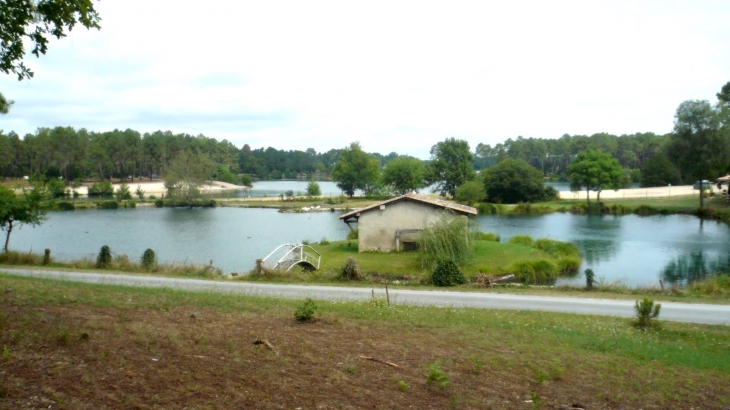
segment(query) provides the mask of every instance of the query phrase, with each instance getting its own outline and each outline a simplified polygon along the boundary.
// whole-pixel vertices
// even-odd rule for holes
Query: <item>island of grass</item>
[[[575,244],[546,239],[533,240],[530,236],[514,236],[507,242],[500,242],[497,235],[489,233],[477,233],[472,235],[469,245],[470,251],[459,266],[459,270],[463,273],[468,282],[477,282],[480,277],[510,274],[519,282],[548,284],[554,282],[558,277],[577,275],[581,262],[580,254]],[[376,251],[358,253],[358,239],[340,241],[322,241],[310,244],[321,256],[321,265],[316,272],[308,272],[295,268],[288,272],[266,270],[246,276],[247,279],[274,281],[328,281],[342,278],[342,272],[349,258],[355,259],[365,281],[397,281],[412,284],[429,284],[434,267],[438,264],[421,251],[381,252]]]

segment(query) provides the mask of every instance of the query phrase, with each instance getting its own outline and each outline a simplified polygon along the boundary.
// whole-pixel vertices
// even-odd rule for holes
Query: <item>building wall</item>
[[[371,250],[376,248],[381,251],[391,251],[395,249],[396,241],[396,231],[403,229],[422,229],[428,224],[437,220],[443,212],[443,208],[405,199],[385,205],[385,209],[373,209],[361,214],[358,220],[359,252]]]

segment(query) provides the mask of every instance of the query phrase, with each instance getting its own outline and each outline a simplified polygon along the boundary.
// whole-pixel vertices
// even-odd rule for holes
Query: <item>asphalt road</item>
[[[315,286],[284,284],[266,284],[239,282],[230,282],[129,275],[6,268],[0,270],[10,275],[27,276],[76,282],[155,288],[165,288],[201,292],[214,292],[298,299],[308,298],[337,301],[359,301],[371,299],[373,288],[363,288],[328,286]],[[528,310],[626,317],[634,317],[634,302],[629,300],[611,300],[587,298],[520,295],[469,292],[389,289],[391,303],[397,304],[518,310]],[[730,325],[730,305],[693,304],[669,302],[663,302],[660,316],[661,320],[685,322]],[[381,288],[374,290],[376,297],[385,297],[385,290]]]

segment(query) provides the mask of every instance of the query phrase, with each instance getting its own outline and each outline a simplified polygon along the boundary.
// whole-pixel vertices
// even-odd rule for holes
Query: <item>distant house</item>
[[[425,226],[438,220],[445,210],[452,210],[454,216],[463,215],[477,215],[477,210],[475,208],[440,199],[418,194],[407,194],[360,209],[343,214],[339,218],[353,229],[353,224],[357,223],[359,242],[359,252],[376,249],[382,251],[403,250],[414,249],[419,233]]]

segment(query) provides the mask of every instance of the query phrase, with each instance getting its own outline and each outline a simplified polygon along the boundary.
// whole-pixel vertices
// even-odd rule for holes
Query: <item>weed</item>
[[[438,264],[432,275],[433,284],[440,287],[453,286],[466,283],[466,280],[463,274],[459,269],[454,262],[449,259]]]
[[[551,378],[549,374],[543,370],[541,369],[535,369],[534,371],[535,379],[538,384],[542,384],[543,383],[551,380]]]
[[[435,361],[435,362],[427,364],[427,368],[429,372],[427,379],[429,384],[436,382],[438,387],[441,389],[447,388],[450,384],[448,375],[447,375],[442,371],[440,361]]]
[[[409,391],[409,389],[406,383],[402,380],[401,379],[398,383],[399,389],[404,393]]]
[[[530,392],[530,396],[532,403],[532,408],[534,409],[538,409],[540,406],[542,402],[541,403],[541,399],[538,394],[534,392]]]
[[[310,298],[307,298],[303,305],[299,306],[296,310],[294,314],[295,319],[299,322],[303,322],[312,321],[316,312],[318,308],[314,301]]]
[[[50,254],[51,256],[51,250],[48,248],[46,248],[44,252],[43,263],[43,265],[47,265],[50,264],[51,260]]]
[[[365,278],[356,260],[352,257],[348,257],[345,264],[340,273],[340,278],[344,280],[361,280]]]
[[[501,239],[499,234],[494,233],[490,232],[477,232],[474,237],[477,240],[500,242]]]
[[[533,240],[530,236],[526,235],[516,235],[511,237],[508,241],[508,243],[521,244],[527,246],[532,246],[533,242]]]
[[[485,363],[476,357],[472,357],[471,359],[473,366],[474,370],[477,372],[481,372],[485,367]]]
[[[355,371],[356,373],[355,367],[351,366],[347,366],[345,369],[345,371],[351,374],[355,374]]]
[[[11,355],[9,350],[8,347],[4,346],[2,355],[4,359],[9,359]]]
[[[58,345],[61,346],[68,346],[69,342],[69,334],[66,330],[59,332],[56,339]]]
[[[323,237],[318,244],[323,246],[331,244],[330,243],[330,241],[325,237]]]
[[[659,325],[652,320],[659,316],[661,304],[655,304],[654,301],[648,298],[645,298],[640,301],[636,301],[635,308],[637,318],[634,324],[638,329],[644,330],[656,327]]]

